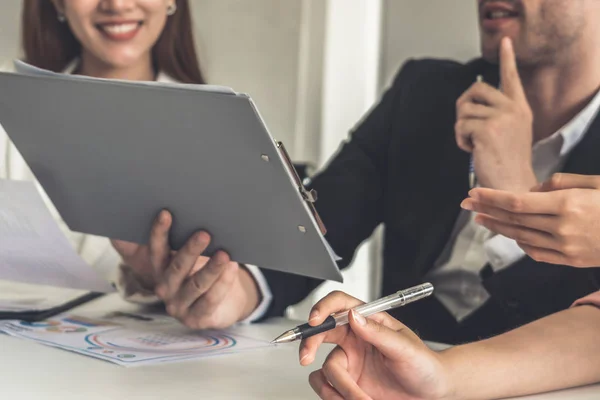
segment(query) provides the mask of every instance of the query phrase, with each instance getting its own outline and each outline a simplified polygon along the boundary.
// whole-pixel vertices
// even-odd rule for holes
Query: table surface
[[[293,344],[177,363],[126,368],[96,359],[12,337],[0,335],[0,392],[3,397],[25,399],[131,399],[135,398],[152,399],[309,399],[316,398],[308,383],[308,375],[312,371],[319,368],[331,347],[323,347],[312,367],[301,367],[298,362],[297,345]],[[291,320],[275,319],[259,324],[235,327],[239,333],[259,339],[269,340],[295,324]],[[521,398],[532,400],[590,400],[600,398],[600,384],[571,390]],[[136,309],[134,305],[126,304],[114,294],[80,307],[75,311],[119,310],[132,312]]]

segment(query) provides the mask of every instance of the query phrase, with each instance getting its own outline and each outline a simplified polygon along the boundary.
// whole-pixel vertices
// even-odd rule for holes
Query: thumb
[[[355,311],[351,309],[349,317],[349,323],[355,335],[376,348],[386,357],[392,359],[398,359],[406,348],[412,345],[411,341],[400,331],[395,331],[372,319],[366,318]],[[403,326],[405,330],[409,328]]]
[[[137,250],[139,247],[139,245],[135,243],[119,240],[111,239],[111,243],[115,249],[121,256],[126,257],[132,256]]]
[[[508,97],[514,100],[525,100],[526,98],[517,68],[516,58],[512,41],[509,37],[504,37],[501,42],[500,51],[500,69],[501,89]]]
[[[545,192],[569,189],[600,189],[600,176],[571,174],[565,173],[555,173],[550,179],[533,188],[532,191],[539,192]]]

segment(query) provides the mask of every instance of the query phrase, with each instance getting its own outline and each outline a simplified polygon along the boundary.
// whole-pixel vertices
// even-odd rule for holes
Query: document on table
[[[186,328],[172,318],[163,315],[116,312],[110,312],[98,317],[91,315],[65,313],[44,321],[31,323],[20,321],[8,321],[0,322],[0,331],[12,336],[63,349],[114,363],[126,367],[188,360],[274,346],[267,341],[254,339],[226,331],[193,331]]]
[[[80,257],[60,229],[47,208],[33,182],[0,180],[0,279],[20,282],[101,292],[111,292],[115,289]]]

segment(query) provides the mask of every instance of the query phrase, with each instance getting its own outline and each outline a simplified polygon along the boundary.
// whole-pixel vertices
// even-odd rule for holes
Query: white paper
[[[49,212],[33,182],[21,181],[0,180],[0,279],[36,284],[102,292],[111,292],[115,289],[78,255]]]
[[[197,91],[203,91],[223,94],[238,95],[232,88],[217,85],[197,84],[189,84],[169,82],[145,81],[132,81],[112,79],[98,78],[90,77],[81,75],[63,74],[39,68],[19,60],[14,60],[15,71],[20,74],[34,76],[60,76],[66,79],[75,80],[83,80],[92,81],[96,80],[116,82],[122,84],[143,86],[172,87],[180,89],[187,89]]]
[[[0,322],[0,331],[10,335],[104,360],[123,366],[134,366],[179,361],[238,352],[272,346],[269,342],[253,339],[225,331],[190,331],[170,317],[147,314],[130,314],[117,312],[105,315],[101,318],[94,318],[66,313],[41,322],[31,323],[20,321],[10,321]]]

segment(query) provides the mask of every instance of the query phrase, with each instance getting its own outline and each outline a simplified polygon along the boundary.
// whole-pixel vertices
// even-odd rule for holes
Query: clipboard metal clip
[[[287,168],[291,174],[294,180],[294,182],[303,199],[307,204],[323,236],[328,232],[318,213],[314,205],[318,198],[317,191],[313,189],[307,190],[304,186],[282,142],[276,140],[276,146],[285,162]]]

